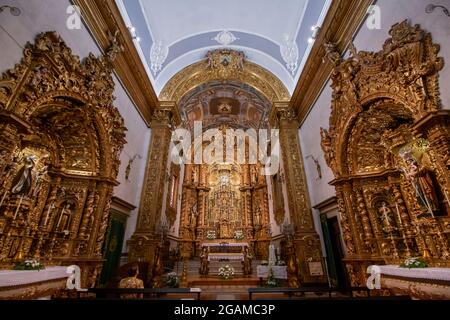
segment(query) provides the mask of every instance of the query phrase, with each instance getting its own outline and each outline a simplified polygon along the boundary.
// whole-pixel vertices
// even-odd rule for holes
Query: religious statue
[[[190,212],[189,223],[190,228],[193,230],[196,228],[197,222],[198,211],[197,210],[197,203],[195,203],[191,208]]]
[[[58,222],[56,228],[56,230],[60,231],[64,231],[69,229],[72,212],[70,208],[70,203],[67,203],[63,208],[61,211]]]
[[[407,178],[411,183],[415,189],[417,201],[424,210],[433,215],[433,212],[439,210],[439,202],[436,194],[432,177],[428,169],[417,162],[417,160],[410,154],[406,154],[404,157],[407,166],[405,170],[405,174]]]
[[[258,205],[258,207],[256,207],[254,215],[255,217],[255,225],[261,225],[261,209]]]
[[[220,223],[219,228],[220,226],[219,234],[221,239],[227,239],[231,238],[231,236],[229,224],[227,219],[225,218],[224,218],[220,220]]]
[[[251,253],[250,252],[248,247],[246,247],[244,248],[243,257],[243,274],[248,276],[252,274],[252,261],[253,257]]]
[[[200,256],[200,265],[199,274],[204,276],[208,275],[209,271],[208,253],[208,249],[207,247],[203,247],[202,250],[202,252]]]
[[[36,181],[33,192],[33,197],[34,197],[38,196],[40,192],[42,187],[42,183],[44,179],[48,172],[48,169],[49,165],[47,164],[45,164],[41,170],[39,170],[36,176]]]
[[[119,288],[131,288],[133,289],[144,288],[144,285],[142,280],[138,278],[139,273],[139,269],[137,265],[133,265],[128,271],[128,277],[122,279],[119,284]],[[123,299],[133,299],[142,298],[142,294],[122,294],[121,297]]]
[[[381,205],[378,210],[379,214],[380,212],[382,222],[383,224],[383,231],[388,232],[390,232],[394,226],[394,221],[392,216],[392,212],[390,208],[387,205],[385,201],[384,200],[381,204]]]
[[[13,180],[11,191],[12,195],[17,194],[25,195],[29,193],[31,189],[32,185],[32,171],[35,165],[34,156],[25,157],[23,166],[19,170],[17,174]]]

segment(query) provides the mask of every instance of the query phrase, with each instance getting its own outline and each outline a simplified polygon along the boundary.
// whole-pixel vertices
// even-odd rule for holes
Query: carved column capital
[[[278,102],[274,102],[272,110],[270,116],[270,124],[274,127],[279,127],[281,128],[289,126],[290,127],[294,127],[298,128],[299,125],[296,111],[291,107],[289,105],[289,101],[280,101]]]
[[[159,106],[154,109],[152,115],[152,119],[151,126],[152,128],[160,126],[167,126],[174,127],[178,126],[181,122],[180,113],[179,115],[178,107],[175,101],[161,101]]]

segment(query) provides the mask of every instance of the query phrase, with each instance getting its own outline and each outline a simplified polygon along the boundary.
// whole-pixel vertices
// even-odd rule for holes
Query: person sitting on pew
[[[135,289],[140,288],[144,288],[144,284],[142,280],[138,278],[139,272],[139,270],[138,265],[132,265],[128,271],[128,277],[122,279],[119,284],[119,288],[131,288]],[[143,298],[143,294],[123,294],[122,293],[121,298],[126,299],[134,299]]]

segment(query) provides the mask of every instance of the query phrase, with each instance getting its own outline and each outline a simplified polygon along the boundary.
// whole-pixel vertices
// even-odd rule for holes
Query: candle
[[[54,204],[52,203],[49,207],[47,211],[46,216],[44,222],[44,226],[47,226],[48,218],[49,218],[50,210],[53,208]]]
[[[383,205],[383,209],[382,207],[383,211],[383,215],[384,214],[387,225],[390,226],[390,223],[388,217],[386,207],[384,203]]]
[[[1,207],[3,203],[5,198],[6,198],[7,192],[6,190],[5,192],[0,203],[0,207]]]
[[[62,211],[59,217],[58,223],[57,224],[56,228],[57,230],[61,222],[63,214],[63,213]]]
[[[403,227],[403,225],[401,217],[399,210],[398,205],[399,204],[395,203],[396,207],[396,209],[398,216],[399,222],[401,227]]]

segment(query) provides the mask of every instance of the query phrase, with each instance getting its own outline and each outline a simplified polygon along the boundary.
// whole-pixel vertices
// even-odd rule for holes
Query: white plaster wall
[[[11,5],[21,8],[21,15],[16,17],[11,15],[7,9],[0,14],[0,45],[1,49],[0,62],[0,73],[13,67],[15,63],[19,62],[23,54],[23,48],[28,41],[33,43],[37,34],[47,31],[57,31],[72,50],[73,54],[78,55],[82,58],[86,57],[92,51],[96,56],[100,55],[100,50],[84,25],[82,24],[80,29],[71,30],[66,27],[66,21],[69,16],[66,12],[67,8],[71,3],[67,0],[0,0],[0,5]],[[114,195],[138,207],[143,179],[150,135],[150,129],[146,126],[126,92],[117,78],[113,77],[116,84],[114,94],[116,98],[115,104],[125,121],[125,125],[128,129],[126,136],[127,143],[120,157],[121,163],[119,174],[117,179],[121,184],[114,189]],[[125,241],[131,236],[135,229],[137,209],[132,212],[127,224],[127,228],[125,236]],[[130,175],[130,181],[125,181],[125,171],[129,158],[135,154],[140,154],[143,159],[136,159],[133,164]]]

